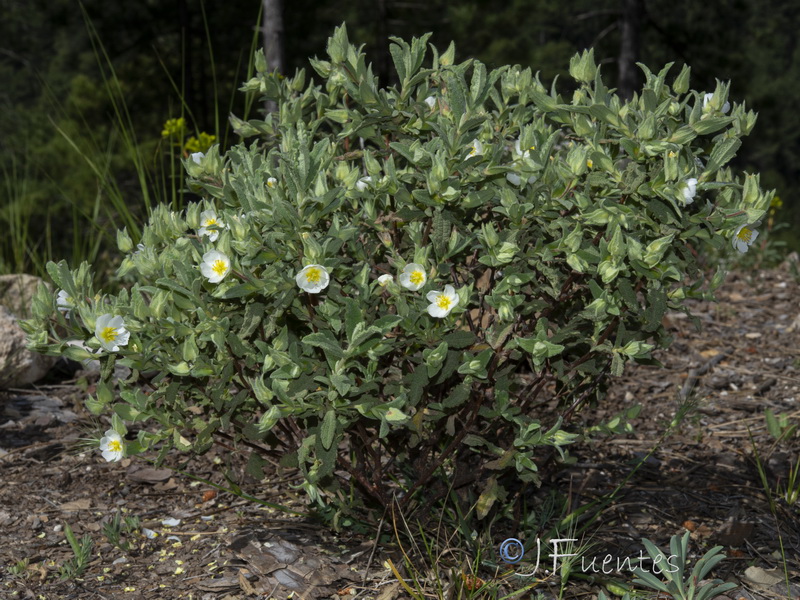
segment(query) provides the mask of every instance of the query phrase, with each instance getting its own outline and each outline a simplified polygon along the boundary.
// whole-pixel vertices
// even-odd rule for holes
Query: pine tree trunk
[[[269,70],[283,73],[285,69],[283,43],[283,35],[284,29],[283,25],[282,4],[282,0],[262,0],[263,4],[263,24],[262,31],[265,56]],[[276,102],[269,101],[265,104],[267,112],[275,112],[277,108]]]
[[[618,64],[618,94],[625,99],[630,99],[638,86],[638,69],[635,63],[639,60],[641,41],[640,35],[643,22],[644,7],[643,0],[621,0],[620,35],[621,40]]]

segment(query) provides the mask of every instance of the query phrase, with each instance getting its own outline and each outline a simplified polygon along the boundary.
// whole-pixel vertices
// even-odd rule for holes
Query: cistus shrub
[[[320,80],[307,83],[303,70],[288,78],[268,71],[262,53],[256,55],[257,74],[241,89],[278,107],[262,120],[231,120],[245,142],[222,154],[217,146],[184,160],[188,188],[202,198],[180,214],[158,206],[139,241],[120,231],[121,274],[136,282],[118,295],[97,294],[87,266],[48,265],[61,297],[41,288],[28,329],[38,350],[102,362],[102,379],[86,405],[96,415],[110,410],[117,433],[136,423],[136,439],[123,440],[127,456],[152,451],[160,461],[171,449],[204,453],[218,440],[249,455],[248,470],[259,478],[265,458],[300,468],[303,488],[335,525],[396,500],[410,508],[453,482],[472,482],[480,494],[479,516],[511,506],[523,481],[538,485],[542,456],[565,457],[567,445],[593,432],[624,432],[635,409],[586,429],[575,416],[603,403],[607,385],[630,362],[652,362],[651,351],[670,342],[661,321],[668,309],[688,311],[686,299],[709,298],[724,276],[709,263],[710,250],[746,251],[773,196],[760,190],[758,175],[737,175],[725,167],[755,123],[755,114],[728,100],[728,84],[708,93],[689,90],[689,68],[670,78],[668,65],[656,75],[645,68],[646,84],[629,102],[604,86],[591,51],[574,57],[569,68],[576,85],[570,99],[546,88],[531,70],[513,66],[490,71],[476,59],[454,64],[454,46],[440,54],[422,38],[390,44],[398,85],[380,88],[362,51],[350,44],[343,26],[328,41],[328,60],[310,61]],[[132,368],[131,377],[111,386],[114,364]]]

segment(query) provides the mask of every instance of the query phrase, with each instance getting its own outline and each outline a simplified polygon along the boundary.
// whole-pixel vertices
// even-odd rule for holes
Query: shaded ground
[[[352,533],[336,537],[309,520],[239,499],[165,469],[153,469],[141,461],[106,464],[95,449],[76,446],[80,438],[106,427],[92,423],[81,405],[87,382],[45,385],[0,396],[0,598],[191,598],[195,599],[286,598],[294,590],[294,598],[407,598],[385,560],[390,557],[406,576],[398,550]],[[776,442],[767,429],[763,411],[785,416],[787,424],[800,422],[800,287],[785,270],[729,277],[716,305],[697,304],[694,310],[705,326],[701,334],[681,315],[670,315],[667,322],[677,341],[658,357],[666,368],[639,367],[627,370],[606,406],[609,416],[637,403],[643,406],[633,435],[574,449],[579,462],[557,474],[554,482],[576,508],[602,496],[631,477],[596,521],[586,563],[596,556],[595,571],[605,557],[637,557],[643,536],[663,546],[670,536],[691,530],[693,557],[720,543],[728,556],[713,573],[740,586],[726,596],[733,599],[790,598],[782,579],[784,560],[793,584],[800,584],[800,499],[792,507],[783,495],[790,468],[800,460],[800,436]],[[290,486],[299,480],[291,472],[256,483],[222,446],[213,453],[181,467],[198,476],[223,484],[225,470],[261,499],[305,510],[304,494]],[[74,554],[65,540],[64,523],[70,524],[77,538],[88,534],[95,541],[85,573],[71,580],[58,581],[59,570]],[[127,553],[112,546],[102,530],[115,512],[141,519],[141,526],[159,533],[149,540],[137,530],[121,538],[131,544]],[[531,582],[483,566],[477,575],[498,584],[497,597],[525,587]],[[575,577],[566,582],[564,597],[592,597],[607,580],[599,572],[594,580]],[[463,581],[464,559],[447,559],[443,548],[439,570],[446,590]],[[675,415],[682,394],[700,401],[698,409],[684,420],[667,439],[657,443]],[[771,511],[753,450],[755,444],[776,503]],[[558,596],[558,579],[543,576],[535,591]],[[631,581],[623,567],[611,577]],[[162,521],[169,518],[181,520],[170,527]],[[800,596],[800,587],[794,587],[790,597]]]

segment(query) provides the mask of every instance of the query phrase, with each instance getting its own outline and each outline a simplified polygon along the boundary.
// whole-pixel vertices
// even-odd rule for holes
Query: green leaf
[[[451,349],[462,349],[471,346],[477,341],[477,337],[469,331],[463,330],[458,330],[446,335],[445,335],[443,339]]]
[[[554,344],[546,340],[538,338],[517,338],[517,342],[518,346],[530,353],[536,358],[542,360],[558,355],[565,349],[565,346],[560,344]]]
[[[408,421],[409,417],[402,411],[396,408],[390,407],[384,416],[384,417],[389,423],[398,424],[404,423]]]
[[[708,163],[705,169],[706,173],[713,173],[728,163],[735,155],[742,143],[740,139],[736,138],[727,138],[717,143],[714,147],[710,155]]]
[[[449,221],[443,214],[441,210],[436,210],[433,215],[431,233],[431,241],[434,247],[437,257],[443,257],[445,253],[450,235],[451,226]]]
[[[711,117],[699,121],[690,126],[699,135],[704,135],[716,132],[733,122],[734,118],[732,117]]]
[[[364,326],[364,315],[358,303],[353,298],[345,298],[345,329],[349,345],[354,345],[353,339],[355,330],[358,325]]]
[[[121,403],[116,403],[113,408],[115,414],[125,421],[135,421],[139,418],[142,413],[134,407],[127,404]]]
[[[319,347],[330,357],[336,359],[342,359],[345,355],[344,351],[330,331],[323,331],[306,335],[302,340],[303,344]]]
[[[654,288],[649,291],[647,297],[647,306],[644,311],[644,316],[646,320],[645,331],[655,331],[661,324],[661,322],[667,310],[667,296],[665,291],[661,288]]]
[[[256,451],[252,451],[249,456],[246,466],[246,472],[257,481],[260,481],[264,479],[264,473],[263,469],[267,465],[267,461],[262,458]]]
[[[320,440],[326,451],[330,449],[336,434],[336,415],[335,410],[331,409],[326,412],[326,413],[320,427]]]

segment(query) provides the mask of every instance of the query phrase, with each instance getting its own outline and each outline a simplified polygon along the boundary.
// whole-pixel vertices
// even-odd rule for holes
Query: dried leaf
[[[91,500],[87,498],[76,500],[61,504],[59,508],[64,511],[88,510],[91,505]]]

